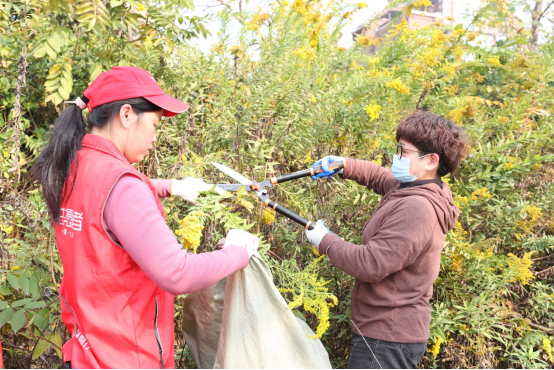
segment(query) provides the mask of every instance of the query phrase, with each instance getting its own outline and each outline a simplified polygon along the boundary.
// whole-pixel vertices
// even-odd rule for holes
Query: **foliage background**
[[[353,13],[366,5],[334,1],[274,1],[255,12],[233,11],[229,5],[221,8],[219,41],[207,55],[187,45],[187,40],[205,33],[202,20],[181,11],[195,7],[190,0],[147,1],[53,0],[0,1],[0,204],[0,330],[6,367],[60,367],[59,348],[69,334],[60,320],[57,290],[63,272],[43,199],[28,173],[66,99],[79,97],[91,80],[113,65],[133,65],[148,69],[167,92],[192,104],[188,113],[164,121],[155,150],[138,168],[153,178],[203,177],[208,182],[232,182],[209,164],[213,160],[226,164],[257,180],[302,169],[326,154],[350,156],[389,166],[395,145],[395,129],[400,118],[415,109],[426,109],[448,117],[465,128],[473,143],[471,153],[456,175],[446,177],[463,214],[445,244],[440,275],[434,286],[431,338],[420,367],[483,368],[551,368],[554,364],[551,347],[554,331],[554,170],[553,159],[554,39],[536,20],[536,3],[488,0],[466,28],[447,19],[419,30],[409,29],[400,16],[384,41],[360,36],[355,47],[346,50],[336,47],[342,25]],[[274,271],[276,284],[296,314],[304,318],[321,336],[335,367],[345,367],[350,347],[350,296],[353,280],[316,255],[298,226],[267,211],[247,193],[220,196],[206,195],[194,206],[172,199],[164,200],[169,225],[188,248],[209,252],[230,227],[242,227],[263,235],[262,251]],[[271,198],[313,220],[325,218],[331,229],[350,241],[360,243],[360,230],[380,198],[350,181],[313,182],[307,178],[273,188]],[[176,299],[176,366],[194,366],[180,333],[182,297]],[[489,25],[506,32],[507,39],[493,43],[481,32]],[[429,5],[424,1],[396,1],[388,6],[404,5],[404,13]],[[528,25],[516,17],[521,11],[530,13],[536,21]],[[242,25],[239,37],[227,34],[231,21]],[[367,53],[369,46],[379,46],[376,54]],[[544,42],[537,44],[537,35],[544,31]]]

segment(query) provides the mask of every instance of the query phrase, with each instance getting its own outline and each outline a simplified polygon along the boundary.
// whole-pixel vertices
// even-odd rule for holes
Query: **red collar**
[[[87,134],[83,139],[81,146],[100,151],[112,156],[120,160],[126,164],[131,164],[127,159],[115,145],[113,142],[108,139],[104,138],[100,136],[91,134]]]

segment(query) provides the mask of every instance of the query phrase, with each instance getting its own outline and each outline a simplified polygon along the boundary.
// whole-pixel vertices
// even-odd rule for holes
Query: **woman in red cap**
[[[188,178],[184,180],[150,180],[132,166],[149,154],[155,139],[155,131],[163,115],[169,117],[187,111],[188,105],[165,94],[148,71],[134,67],[115,67],[110,71],[100,74],[79,99],[63,111],[56,122],[50,139],[31,171],[41,184],[52,222],[55,226],[57,243],[64,269],[60,292],[62,319],[72,336],[63,346],[64,361],[74,368],[171,368],[174,364],[173,296],[200,290],[245,267],[258,245],[257,237],[237,229],[230,231],[223,249],[208,253],[192,254],[183,249],[165,223],[161,198],[176,195],[193,202],[200,192],[213,188],[200,179]],[[86,134],[82,111],[86,107],[89,111],[87,118],[90,134]]]

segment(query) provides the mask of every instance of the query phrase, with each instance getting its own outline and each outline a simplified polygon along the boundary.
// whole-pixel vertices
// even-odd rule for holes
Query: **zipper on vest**
[[[155,302],[155,319],[154,324],[156,339],[159,348],[160,358],[161,368],[164,369],[163,354],[163,348],[159,334],[158,329],[157,320],[158,322],[158,298],[156,295]]]

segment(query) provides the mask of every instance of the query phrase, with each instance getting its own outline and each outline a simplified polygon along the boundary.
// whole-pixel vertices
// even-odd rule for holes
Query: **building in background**
[[[446,19],[451,22],[454,18],[454,0],[431,0],[432,5],[426,8],[412,9],[410,15],[402,14],[404,11],[404,7],[396,7],[390,10],[380,19],[369,28],[362,24],[357,30],[352,33],[354,41],[359,36],[364,36],[373,39],[383,39],[390,28],[398,24],[404,17],[410,28],[422,28],[430,25],[436,21],[442,21]],[[374,52],[378,47],[372,44],[369,51]],[[388,0],[389,3],[393,0]]]
[[[412,9],[409,15],[405,14],[403,6],[396,7],[390,10],[368,28],[363,23],[352,35],[355,42],[358,37],[362,36],[369,40],[375,40],[384,39],[388,31],[404,19],[410,28],[423,28],[428,26],[437,21],[448,23],[456,21],[462,21],[460,14],[456,14],[456,0],[431,0],[432,5],[426,8]],[[506,32],[493,27],[483,27],[474,30],[479,32],[481,35],[480,39],[482,44],[494,45],[499,40],[505,38]],[[379,42],[369,42],[368,53],[374,53],[379,47]],[[393,0],[388,0],[389,3]]]

